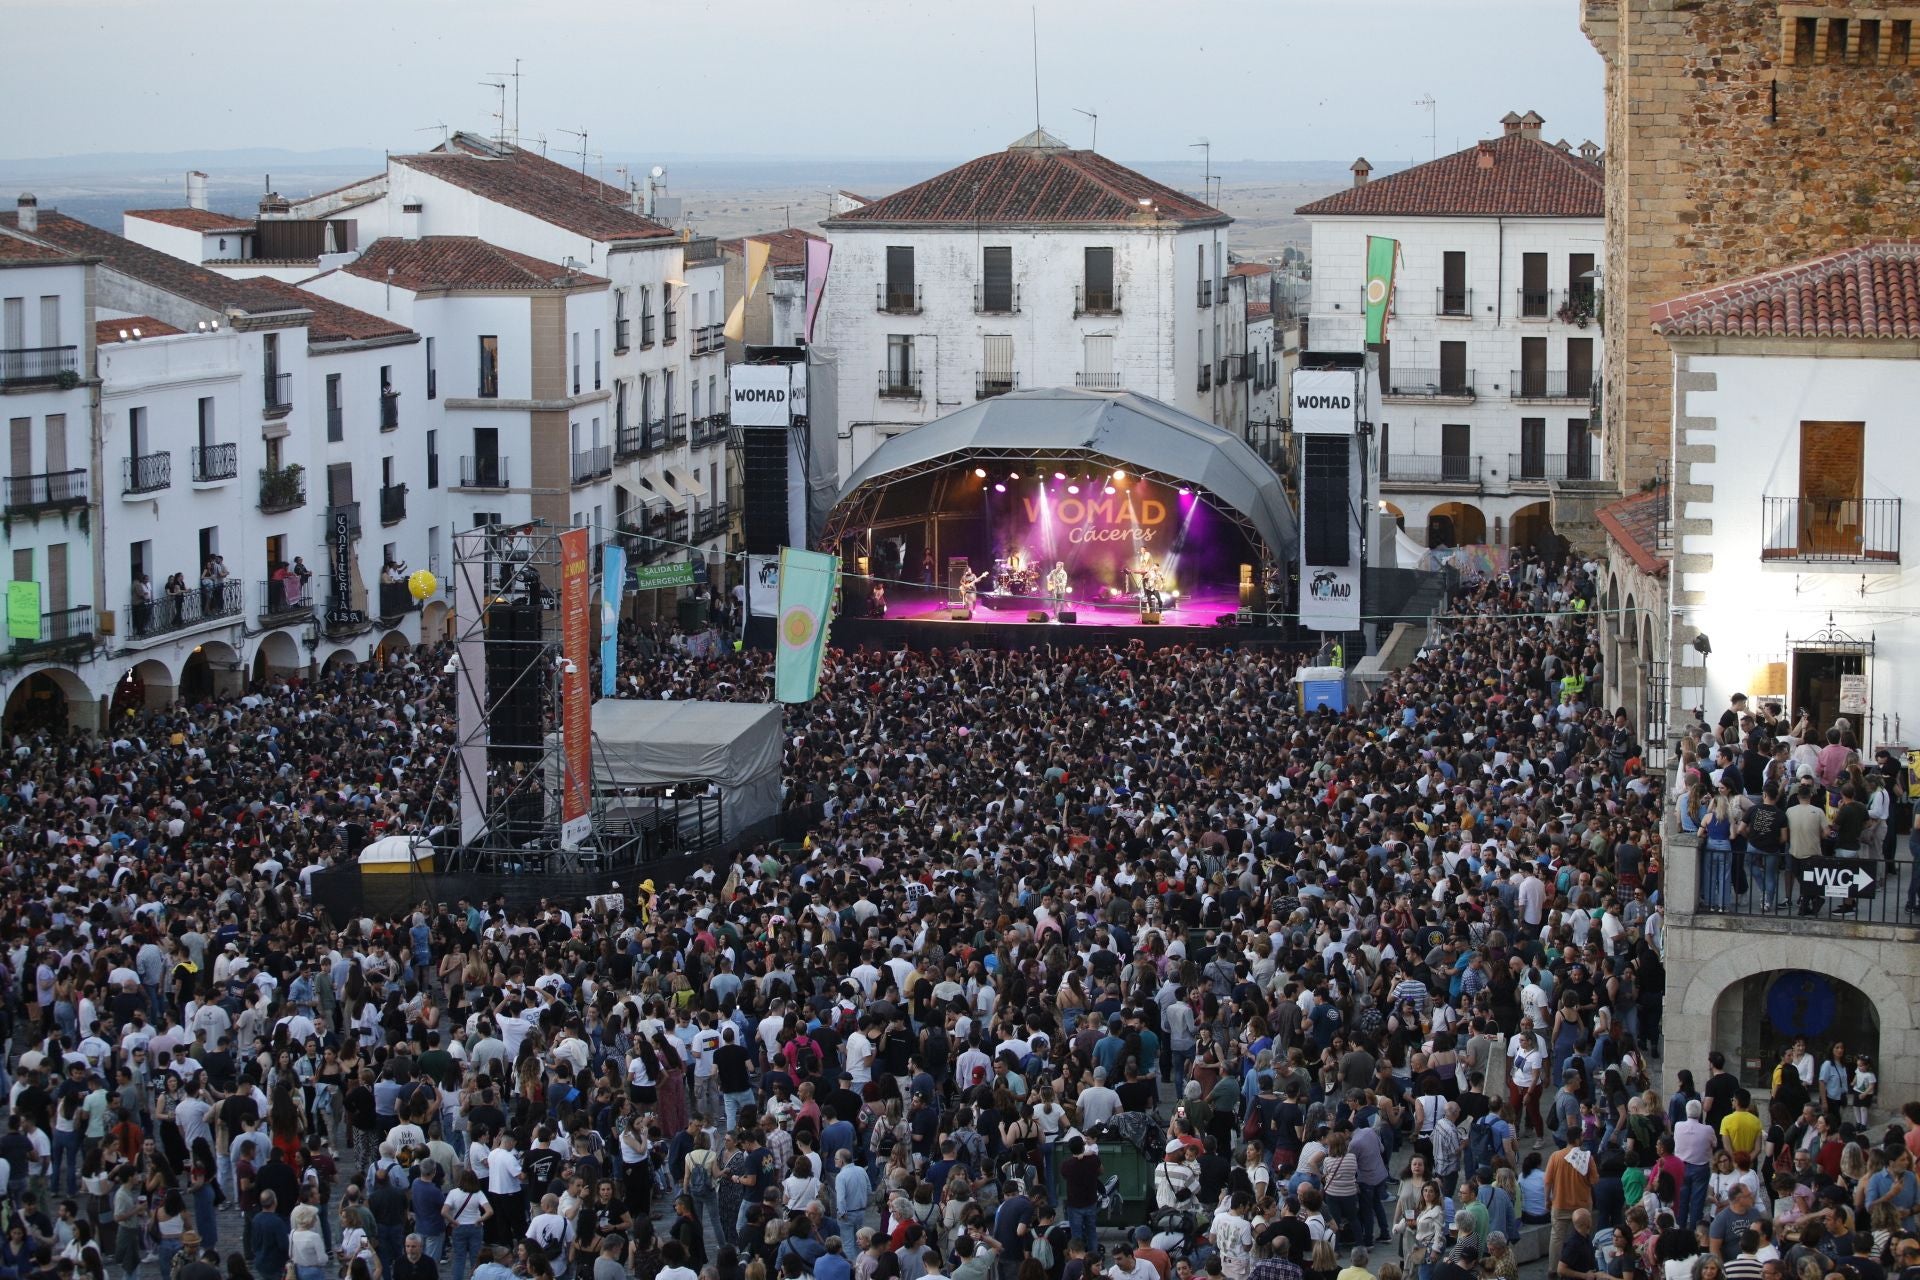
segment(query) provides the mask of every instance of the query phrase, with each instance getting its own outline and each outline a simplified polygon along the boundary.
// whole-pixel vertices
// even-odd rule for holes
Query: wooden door
[[[1802,554],[1857,556],[1862,542],[1861,502],[1864,458],[1864,424],[1859,422],[1802,422],[1800,443],[1799,546]]]

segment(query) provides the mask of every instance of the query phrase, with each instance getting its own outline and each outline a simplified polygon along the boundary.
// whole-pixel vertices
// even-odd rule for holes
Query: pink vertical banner
[[[805,341],[811,346],[817,317],[824,296],[833,246],[828,241],[810,238],[805,241]]]

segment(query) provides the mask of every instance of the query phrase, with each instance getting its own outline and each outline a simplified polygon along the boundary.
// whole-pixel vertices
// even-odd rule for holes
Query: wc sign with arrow
[[[1825,897],[1831,899],[1863,896],[1875,885],[1876,879],[1866,866],[1857,861],[1836,861],[1810,864],[1802,871],[1802,881],[1808,888],[1819,887]]]

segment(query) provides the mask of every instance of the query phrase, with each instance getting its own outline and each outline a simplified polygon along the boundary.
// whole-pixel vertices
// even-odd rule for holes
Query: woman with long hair
[[[288,1166],[297,1171],[303,1168],[304,1146],[306,1123],[303,1109],[294,1097],[291,1080],[283,1080],[275,1085],[269,1106],[268,1121],[272,1146],[282,1154]]]

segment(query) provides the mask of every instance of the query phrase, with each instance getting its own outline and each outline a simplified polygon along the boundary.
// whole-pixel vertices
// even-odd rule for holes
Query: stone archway
[[[336,674],[356,667],[359,662],[350,648],[340,648],[329,654],[323,662],[321,670],[323,674]]]
[[[253,665],[253,681],[257,685],[274,678],[293,678],[303,674],[305,665],[300,658],[298,641],[291,632],[279,630],[265,634],[256,649]]]
[[[0,722],[7,734],[36,731],[42,729],[96,729],[98,717],[97,703],[90,689],[76,673],[61,667],[42,667],[23,674],[8,692]]]
[[[1431,547],[1476,545],[1485,544],[1487,537],[1487,523],[1485,513],[1471,503],[1451,501],[1436,505],[1429,513],[1427,519],[1427,545]]]
[[[433,645],[452,638],[453,614],[447,603],[438,599],[427,603],[422,609],[420,628],[420,644]]]
[[[110,715],[116,723],[129,714],[151,709],[163,709],[173,704],[177,685],[171,669],[159,658],[146,658],[136,663],[126,671],[115,685],[111,696]]]
[[[1509,519],[1509,543],[1512,547],[1544,551],[1550,550],[1555,533],[1551,522],[1550,503],[1544,501],[1528,504],[1516,510]]]
[[[397,661],[404,662],[405,656],[412,647],[404,633],[396,629],[385,633],[376,646],[372,661],[379,669],[386,669],[388,665]]]
[[[183,663],[178,686],[178,696],[182,702],[195,703],[211,698],[236,697],[243,691],[244,669],[238,653],[227,642],[208,640],[195,647]]]

